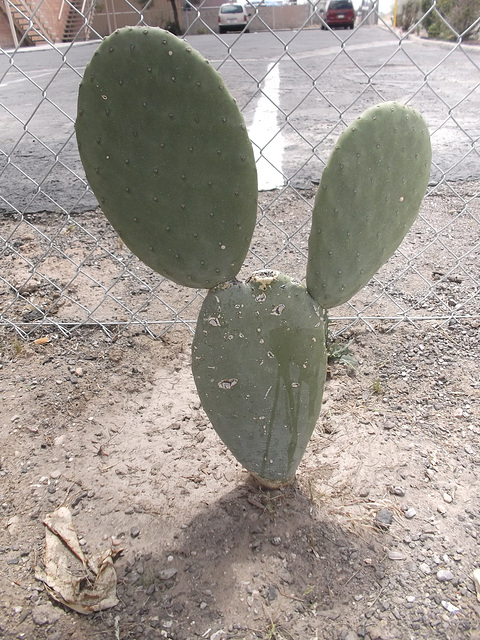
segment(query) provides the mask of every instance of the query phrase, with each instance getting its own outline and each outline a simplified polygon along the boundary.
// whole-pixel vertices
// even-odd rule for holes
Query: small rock
[[[445,516],[447,512],[447,509],[443,506],[445,505],[438,505],[437,508],[437,512],[441,514],[443,516]]]
[[[135,512],[134,508],[130,506],[131,507],[127,507],[124,512],[126,515],[130,515],[134,513]]]
[[[291,573],[284,569],[283,569],[279,571],[278,575],[281,580],[287,584],[291,584],[295,581]]]
[[[267,595],[267,599],[270,601],[272,601],[276,599],[277,597],[277,590],[275,586],[274,585],[270,585],[268,589]]]
[[[130,534],[132,538],[136,538],[138,537],[140,533],[140,529],[138,527],[134,526],[130,528]]]
[[[177,571],[177,569],[173,568],[169,569],[166,569],[159,572],[158,576],[160,580],[166,580],[164,581],[171,579],[176,575]]]
[[[385,631],[380,625],[374,625],[369,627],[368,626],[367,632],[368,630],[368,635],[370,636],[371,640],[382,640],[386,638]]]
[[[461,418],[463,416],[463,412],[462,408],[458,408],[454,410],[453,416],[456,418]]]
[[[381,508],[376,514],[374,523],[376,527],[380,528],[385,530],[389,528],[393,521],[393,514],[390,510],[386,508]]]
[[[32,610],[32,618],[34,623],[40,626],[48,624],[53,624],[59,620],[60,614],[53,606],[48,604],[49,605],[40,605],[36,607]]]
[[[453,502],[453,498],[449,493],[445,492],[443,494],[443,500],[448,503],[452,503]]]
[[[428,575],[431,573],[431,569],[429,565],[426,563],[422,563],[419,565],[419,569],[426,575]]]
[[[472,578],[474,582],[476,590],[477,600],[479,603],[480,601],[480,569],[478,568],[473,571]]]
[[[441,605],[450,613],[459,613],[461,609],[457,607],[451,603],[447,601],[441,600]]]
[[[401,552],[397,550],[393,549],[388,551],[388,558],[391,560],[405,560],[406,556]]]
[[[20,527],[20,519],[18,515],[13,515],[7,522],[6,528],[10,535],[14,536],[18,534]]]
[[[56,479],[60,478],[61,474],[60,470],[54,470],[49,473],[51,479]]]
[[[425,472],[426,477],[431,481],[433,481],[435,478],[435,470],[431,468],[427,468]]]
[[[464,447],[465,452],[470,455],[473,455],[474,452],[472,446],[468,444]]]
[[[446,569],[442,569],[438,571],[436,575],[437,579],[441,582],[445,582],[450,581],[454,578],[453,574],[450,570]]]
[[[406,491],[405,490],[403,487],[397,486],[390,486],[389,488],[389,492],[393,495],[395,495],[401,497],[405,496]]]
[[[202,601],[199,606],[202,610],[206,609],[208,605],[207,604],[205,601]]]
[[[28,609],[22,609],[18,620],[18,624],[22,624],[28,617],[32,612],[32,610],[27,608]]]
[[[412,507],[405,509],[404,514],[405,518],[410,519],[415,518],[417,511]]]
[[[359,497],[364,498],[368,497],[368,496],[370,492],[369,488],[362,488],[361,490],[360,488],[359,494],[358,492]]]
[[[77,367],[75,370],[75,375],[78,377],[83,377],[84,373],[83,369],[81,367]]]
[[[281,545],[282,539],[281,541],[281,537],[277,536],[276,536],[272,538],[271,539],[270,541],[272,545],[277,546]]]

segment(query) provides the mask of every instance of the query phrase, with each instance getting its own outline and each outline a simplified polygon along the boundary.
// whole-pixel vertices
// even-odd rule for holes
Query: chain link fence
[[[248,4],[249,33],[218,34],[218,7],[157,0],[143,4],[114,0],[94,3],[65,1],[54,12],[46,0],[30,5],[13,0],[3,0],[7,28],[0,32],[7,44],[0,49],[0,324],[17,332],[24,339],[55,331],[68,335],[84,326],[100,326],[110,337],[130,326],[158,336],[179,323],[193,329],[204,294],[178,286],[147,269],[128,251],[104,219],[87,184],[77,152],[74,131],[77,88],[86,65],[101,38],[119,26],[147,24],[181,30],[224,77],[243,112],[256,153],[260,184],[258,224],[242,275],[259,268],[275,268],[301,279],[305,276],[307,243],[313,199],[322,169],[339,133],[366,108],[384,100],[399,100],[421,110],[430,126],[434,154],[431,180],[420,217],[393,260],[349,303],[333,312],[338,330],[360,322],[365,324],[434,321],[441,324],[479,318],[480,198],[480,61],[478,0],[464,2],[475,9],[470,20],[447,14],[436,1],[406,2],[398,12],[386,16],[377,3],[365,1],[357,10],[354,30],[337,30],[326,26],[323,3],[280,6],[270,3]]]

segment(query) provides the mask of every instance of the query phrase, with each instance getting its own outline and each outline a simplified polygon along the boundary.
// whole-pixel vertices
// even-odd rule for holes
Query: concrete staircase
[[[8,18],[12,35],[15,41],[15,45],[26,46],[33,46],[46,43],[65,42],[71,42],[75,40],[88,40],[90,36],[89,24],[93,21],[95,0],[63,0],[59,11],[59,3],[52,0],[44,0],[40,3],[36,0],[4,0],[4,11],[9,12]]]
[[[62,42],[70,42],[74,40],[88,40],[91,32],[88,26],[91,22],[93,17],[93,8],[94,0],[84,1],[86,0],[69,0],[68,13],[63,33]]]
[[[35,45],[42,44],[46,42],[55,42],[55,31],[48,25],[41,12],[41,8],[36,7],[27,0],[8,0],[4,7],[10,11],[11,19],[17,33],[21,38],[25,35],[22,45]]]

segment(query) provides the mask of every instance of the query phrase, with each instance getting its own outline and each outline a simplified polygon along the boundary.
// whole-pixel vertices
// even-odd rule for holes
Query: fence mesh
[[[433,150],[432,176],[419,219],[396,254],[363,291],[333,314],[340,329],[356,323],[435,321],[441,323],[479,318],[480,135],[480,48],[477,41],[480,17],[462,21],[446,15],[437,2],[405,3],[402,16],[386,17],[377,4],[365,2],[357,11],[354,30],[330,28],[321,3],[291,6],[249,5],[249,32],[219,34],[216,22],[219,8],[187,3],[177,6],[178,22],[186,37],[223,75],[244,114],[256,155],[261,189],[256,232],[241,276],[259,268],[276,268],[303,280],[313,198],[322,170],[339,133],[367,107],[386,100],[398,100],[421,110],[430,126]],[[157,336],[179,323],[193,328],[203,297],[202,292],[179,287],[149,270],[130,254],[103,217],[85,179],[76,146],[74,130],[77,88],[87,63],[102,36],[123,24],[177,27],[174,14],[154,10],[156,5],[118,2],[107,12],[108,4],[63,2],[62,9],[79,17],[66,43],[55,42],[38,20],[44,0],[32,10],[14,0],[4,0],[11,26],[14,8],[26,19],[21,28],[17,19],[13,46],[0,49],[0,325],[15,329],[24,339],[43,331],[69,334],[83,326],[99,326],[111,336],[131,325]]]

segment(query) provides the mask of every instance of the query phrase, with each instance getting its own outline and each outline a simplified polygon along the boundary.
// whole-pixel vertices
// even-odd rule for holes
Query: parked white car
[[[227,3],[220,6],[218,18],[219,30],[220,34],[225,33],[228,31],[243,31],[247,32],[250,31],[246,27],[250,15],[247,11],[247,7],[243,5],[234,3]]]

